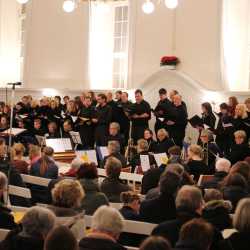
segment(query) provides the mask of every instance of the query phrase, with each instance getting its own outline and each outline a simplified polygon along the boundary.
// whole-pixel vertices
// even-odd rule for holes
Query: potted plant
[[[163,66],[164,66],[171,70],[175,70],[177,65],[180,61],[179,60],[176,56],[165,56],[161,58],[161,62],[160,65]]]

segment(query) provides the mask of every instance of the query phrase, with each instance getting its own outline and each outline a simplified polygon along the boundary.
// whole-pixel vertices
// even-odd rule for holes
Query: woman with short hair
[[[20,143],[15,143],[13,147],[14,158],[12,163],[15,168],[22,174],[28,174],[28,168],[29,164],[23,159],[23,156],[25,151],[25,147]]]

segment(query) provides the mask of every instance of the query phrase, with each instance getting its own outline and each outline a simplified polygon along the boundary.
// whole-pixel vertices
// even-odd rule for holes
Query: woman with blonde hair
[[[188,149],[188,156],[187,169],[189,173],[189,174],[194,176],[194,180],[197,181],[199,180],[200,175],[207,174],[209,173],[209,167],[204,163],[203,158],[203,151],[201,146],[194,144],[192,145],[190,145]]]
[[[234,131],[243,130],[246,132],[247,137],[247,142],[250,136],[250,118],[248,117],[247,108],[245,104],[238,104],[235,109],[235,113],[233,121],[234,129]]]
[[[237,231],[233,233],[230,237],[222,241],[219,247],[219,249],[224,250],[249,250],[249,245],[250,225],[250,198],[244,198],[238,203],[233,219],[233,225],[234,227]]]
[[[23,159],[23,156],[25,151],[25,147],[20,143],[15,143],[12,148],[13,150],[14,155],[13,157],[13,161],[12,163],[15,168],[21,173],[24,174],[28,174],[28,168],[29,164]]]

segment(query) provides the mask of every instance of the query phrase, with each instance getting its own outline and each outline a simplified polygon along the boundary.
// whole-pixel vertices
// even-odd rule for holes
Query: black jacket
[[[174,140],[172,140],[168,138],[167,138],[162,141],[157,143],[155,147],[155,152],[153,153],[165,153],[169,154],[168,153],[169,148],[170,148],[175,145],[173,141]]]
[[[86,237],[79,242],[79,244],[80,250],[125,250],[125,248],[121,245],[120,244],[107,239],[96,238]]]
[[[246,157],[250,156],[250,149],[246,142],[243,144],[236,144],[232,145],[230,152],[230,153],[227,158],[229,159],[232,165],[239,161],[243,161]]]
[[[176,217],[175,197],[173,195],[161,194],[159,196],[155,198],[150,200],[146,200],[141,203],[140,211],[140,215],[143,221],[151,223],[157,223],[157,224],[165,221],[175,219]]]
[[[221,242],[219,248],[220,246],[220,250],[249,250],[249,233],[245,233],[235,232],[237,233],[233,233],[229,238],[222,241]]]
[[[14,217],[11,214],[11,210],[7,209],[9,208],[3,207],[1,204],[0,207],[0,228],[11,230],[13,229],[17,226],[14,221]]]
[[[161,236],[169,240],[172,246],[175,246],[176,242],[178,241],[180,229],[181,229],[182,225],[186,223],[186,222],[195,218],[197,218],[201,217],[197,214],[192,212],[184,211],[181,211],[177,212],[177,218],[173,220],[167,221],[160,224],[152,231],[152,235],[159,236]]]

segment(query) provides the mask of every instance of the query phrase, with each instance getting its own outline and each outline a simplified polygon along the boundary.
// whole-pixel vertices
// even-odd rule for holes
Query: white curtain
[[[113,59],[114,37],[114,16],[113,7],[111,3],[107,4],[90,2],[90,9],[89,7],[90,15],[90,24],[89,37],[90,41],[89,56],[90,84],[92,89],[112,89],[113,71]]]
[[[222,74],[224,82],[228,89],[232,91],[245,91],[249,90],[250,54],[250,0],[223,0],[222,12]]]
[[[20,80],[20,20],[19,15],[20,11],[20,6],[16,0],[0,0],[0,87],[5,87],[7,82],[14,82]]]

